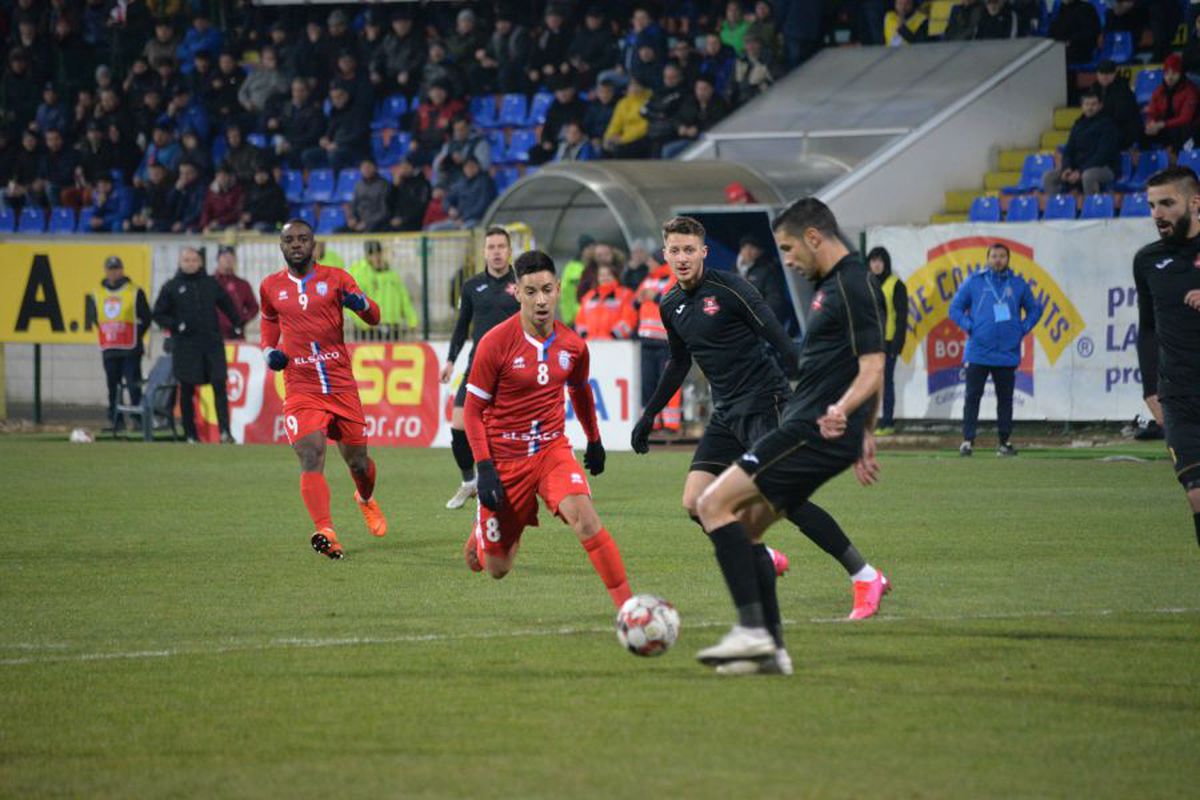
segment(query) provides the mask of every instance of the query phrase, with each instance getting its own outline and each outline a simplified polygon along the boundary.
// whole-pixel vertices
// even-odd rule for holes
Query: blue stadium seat
[[[477,127],[490,128],[499,126],[496,110],[496,97],[488,93],[471,98],[468,109],[473,122]]]
[[[346,168],[341,170],[337,178],[337,182],[333,195],[334,202],[350,202],[353,198],[354,189],[361,178],[361,174],[357,168]]]
[[[26,207],[22,211],[18,219],[17,228],[17,233],[44,233],[46,228],[46,218],[44,213],[40,208]]]
[[[1108,193],[1103,193],[1085,196],[1080,216],[1081,219],[1108,219],[1114,217],[1114,203],[1113,196]]]
[[[527,118],[524,124],[529,127],[534,127],[545,123],[547,113],[555,98],[553,93],[549,92],[540,92],[535,94],[532,100]]]
[[[317,218],[316,207],[310,204],[303,204],[293,212],[294,216],[307,222],[315,229]]]
[[[528,162],[528,153],[537,143],[537,132],[533,129],[519,129],[512,131],[507,152],[507,162]]]
[[[1200,174],[1200,150],[1190,149],[1186,149],[1179,152],[1177,158],[1177,165],[1183,167],[1187,167]]]
[[[323,205],[320,209],[320,213],[317,222],[317,226],[315,232],[319,234],[328,234],[333,233],[346,225],[345,213],[341,206],[333,205]]]
[[[15,216],[11,209],[7,208],[0,208],[0,234],[8,233],[12,234],[15,230],[16,221]]]
[[[1168,166],[1168,152],[1164,149],[1150,150],[1141,152],[1138,162],[1130,178],[1126,181],[1117,184],[1117,188],[1127,191],[1140,191],[1144,189],[1146,182],[1151,175]]]
[[[1044,220],[1074,220],[1077,214],[1076,197],[1072,194],[1057,194],[1047,199],[1044,216]]]
[[[371,130],[381,130],[387,128],[399,128],[401,124],[401,119],[407,111],[407,97],[398,94],[387,97],[379,104],[371,123]]]
[[[486,136],[489,142],[492,163],[503,163],[506,159],[507,146],[504,131],[499,129],[486,131]]]
[[[1162,82],[1162,69],[1157,68],[1141,70],[1137,73],[1134,84],[1134,93],[1139,106],[1143,106],[1149,102],[1154,91]]]
[[[520,92],[502,95],[498,124],[503,127],[519,127],[524,126],[528,113],[528,103],[525,95]]]
[[[269,145],[269,141],[267,135],[260,133],[249,133],[246,137],[247,143],[253,147],[262,150],[266,150]]]
[[[1001,217],[999,199],[991,196],[979,196],[972,201],[968,215],[968,220],[972,222],[999,222]]]
[[[518,180],[520,176],[517,166],[502,166],[496,168],[493,178],[496,185],[497,192],[502,192]]]
[[[1132,155],[1131,151],[1125,150],[1120,153],[1120,168],[1115,180],[1115,185],[1120,186],[1129,180],[1132,176]]]
[[[328,202],[332,201],[335,184],[335,177],[332,169],[316,169],[309,172],[307,185],[303,197],[305,203],[317,203]]]
[[[287,199],[289,203],[298,203],[302,200],[304,191],[303,172],[298,169],[288,169],[283,171],[283,188]]]
[[[91,231],[91,220],[94,215],[94,208],[90,207],[83,207],[79,213],[77,223],[77,231],[80,233],[87,233]]]
[[[1013,198],[1009,204],[1006,217],[1006,222],[1024,222],[1037,221],[1039,217],[1039,207],[1037,198],[1030,195],[1022,195]]]
[[[1101,52],[1100,60],[1110,59],[1117,64],[1125,64],[1131,62],[1134,56],[1134,49],[1131,32],[1126,31],[1116,31],[1105,34]]]
[[[1041,190],[1043,175],[1054,168],[1054,156],[1050,153],[1033,153],[1026,157],[1018,184],[1003,188],[1004,194],[1025,194],[1029,192]]]
[[[49,223],[48,232],[54,234],[68,234],[74,232],[76,228],[76,215],[74,209],[65,207],[59,207],[52,210]]]
[[[1133,217],[1149,217],[1151,213],[1145,192],[1136,192],[1125,195],[1121,207],[1120,215],[1122,218]]]

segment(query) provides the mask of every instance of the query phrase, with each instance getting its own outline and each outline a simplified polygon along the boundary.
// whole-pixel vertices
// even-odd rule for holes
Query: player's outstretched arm
[[[483,415],[483,411],[491,402],[491,397],[483,398],[481,389],[468,384],[468,392],[464,407],[464,420],[467,437],[476,460],[477,488],[479,500],[484,506],[493,511],[498,511],[504,506],[505,494],[503,484],[496,470],[491,457]]]
[[[655,417],[666,405],[685,380],[692,366],[692,357],[683,340],[673,329],[667,316],[663,313],[662,318],[667,331],[670,355],[652,395],[635,425],[631,437],[631,446],[636,453],[643,454],[647,453],[649,448],[648,441]]]

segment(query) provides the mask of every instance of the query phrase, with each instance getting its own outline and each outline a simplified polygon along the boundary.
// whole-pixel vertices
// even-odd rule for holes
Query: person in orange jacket
[[[668,263],[662,264],[651,270],[639,285],[635,295],[635,300],[638,316],[637,336],[641,342],[641,375],[642,391],[641,402],[643,407],[649,402],[669,356],[666,328],[662,324],[659,308],[659,300],[677,283]],[[656,418],[653,430],[679,431],[682,423],[681,392],[676,392],[663,410]]]
[[[601,265],[597,273],[597,286],[589,291],[581,298],[580,307],[575,322],[575,327],[580,336],[590,340],[621,339],[632,338],[637,325],[637,314],[633,304],[634,292],[620,284],[614,271],[609,265]]]

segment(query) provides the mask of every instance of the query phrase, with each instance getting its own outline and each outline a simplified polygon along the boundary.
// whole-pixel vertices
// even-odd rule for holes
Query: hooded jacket
[[[1034,297],[1025,279],[1008,269],[997,273],[985,267],[970,276],[959,288],[950,305],[950,316],[968,335],[964,363],[1001,367],[1015,367],[1020,363],[1021,339],[1038,324],[1043,310]],[[1000,305],[1007,307],[1007,311],[998,315]],[[1021,318],[1021,309],[1025,310],[1025,318]]]

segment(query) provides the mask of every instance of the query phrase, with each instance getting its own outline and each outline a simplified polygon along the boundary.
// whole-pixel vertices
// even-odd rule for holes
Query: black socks
[[[858,573],[867,563],[850,541],[838,524],[825,510],[811,502],[807,502],[789,510],[787,516],[804,534],[824,551],[839,561],[849,576]]]
[[[461,471],[463,482],[469,482],[475,478],[474,459],[465,431],[451,427],[451,448],[457,465]]]
[[[738,612],[739,624],[745,627],[761,628],[766,627],[763,602],[760,593],[758,573],[755,563],[755,552],[740,522],[733,522],[713,530],[709,535],[714,545],[716,557],[730,593]]]

